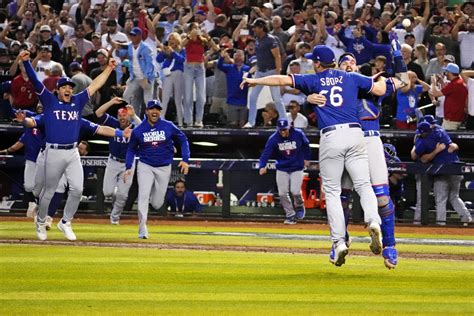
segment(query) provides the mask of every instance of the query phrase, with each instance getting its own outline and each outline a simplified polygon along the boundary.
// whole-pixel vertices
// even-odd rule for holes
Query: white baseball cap
[[[40,28],[40,32],[45,32],[43,31],[51,32],[51,29],[49,25],[42,25]]]
[[[273,10],[274,8],[272,4],[273,3],[264,3],[263,6],[264,7],[268,9],[269,9]]]

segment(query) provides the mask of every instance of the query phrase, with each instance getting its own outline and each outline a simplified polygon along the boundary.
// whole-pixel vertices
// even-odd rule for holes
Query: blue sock
[[[379,213],[381,217],[382,224],[381,225],[382,237],[383,247],[395,246],[394,225],[395,227],[395,215],[393,203],[390,198],[389,204],[384,207],[379,208]]]
[[[60,193],[56,192],[53,196],[50,203],[48,210],[48,216],[53,217],[55,217],[54,216],[62,201],[64,194],[65,193]]]

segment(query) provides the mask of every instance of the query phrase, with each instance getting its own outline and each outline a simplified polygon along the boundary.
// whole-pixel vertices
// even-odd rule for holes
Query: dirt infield
[[[189,218],[179,219],[154,219],[148,220],[148,225],[184,226],[217,227],[248,228],[255,228],[288,229],[288,227],[279,222],[249,221],[233,220],[216,220]],[[474,235],[474,225],[468,227],[434,226],[396,225],[396,232],[401,233],[431,234],[469,236]],[[302,222],[292,226],[291,229],[300,230],[327,230],[329,233],[329,225],[321,223],[312,223]],[[75,218],[74,223],[100,224],[110,224],[109,219],[101,218]],[[31,219],[24,217],[1,216],[0,221],[31,221]],[[349,230],[359,232],[366,231],[364,225],[360,224],[349,224]],[[132,225],[138,225],[137,219],[126,219],[120,221],[121,224]]]
[[[64,246],[79,247],[99,247],[122,248],[132,248],[168,250],[188,250],[211,251],[227,251],[250,252],[275,253],[302,254],[322,254],[327,255],[327,249],[303,248],[273,247],[249,246],[213,245],[187,244],[173,244],[151,243],[137,243],[115,242],[101,242],[79,241],[72,242],[64,241],[45,241],[21,239],[0,239],[0,244],[15,244],[38,245]],[[405,252],[399,254],[399,258],[409,258],[423,260],[459,260],[474,261],[474,255],[459,255],[438,253],[434,254]],[[369,251],[351,250],[351,255],[360,256],[373,256]]]

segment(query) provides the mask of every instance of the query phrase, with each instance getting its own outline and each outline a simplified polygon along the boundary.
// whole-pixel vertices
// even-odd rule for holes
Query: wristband
[[[119,129],[115,129],[115,136],[118,137],[123,137],[123,131]]]

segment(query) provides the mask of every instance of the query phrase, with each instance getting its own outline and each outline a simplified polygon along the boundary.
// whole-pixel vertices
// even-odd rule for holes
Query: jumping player
[[[133,163],[136,155],[140,158],[137,169],[137,176],[139,189],[138,198],[139,238],[144,239],[148,239],[148,230],[146,225],[151,191],[154,184],[154,201],[153,205],[156,209],[162,206],[169,181],[171,172],[171,164],[173,160],[174,152],[174,141],[178,142],[181,147],[182,160],[179,164],[182,174],[187,174],[189,168],[188,163],[190,155],[189,144],[185,134],[172,123],[160,117],[162,108],[159,100],[152,100],[147,102],[146,113],[147,119],[134,129],[133,129],[126,156],[126,171],[124,175],[124,182],[131,181]]]
[[[124,182],[123,179],[125,171],[125,161],[129,138],[123,137],[111,137],[109,140],[109,149],[110,153],[104,175],[103,190],[104,196],[109,197],[114,197],[113,206],[110,217],[111,224],[118,225],[120,217],[126,202],[132,181]],[[120,104],[124,102],[122,98],[116,97],[99,107],[95,112],[96,116],[100,119],[100,123],[104,125],[123,130],[132,124],[138,126],[142,121],[136,116],[133,106],[128,105],[118,110],[118,115],[117,119],[105,113],[111,106]],[[131,169],[132,173],[131,178],[135,169],[135,164],[133,164]]]
[[[83,190],[83,173],[77,146],[77,141],[79,133],[81,113],[89,99],[106,81],[116,64],[114,59],[110,60],[107,68],[91,83],[87,89],[75,95],[71,94],[75,84],[68,78],[60,78],[57,83],[58,97],[49,92],[39,80],[29,60],[30,53],[24,50],[19,54],[28,76],[34,86],[40,100],[44,107],[46,137],[45,160],[45,182],[44,191],[40,198],[40,202],[36,225],[37,236],[41,240],[47,240],[47,235],[45,222],[49,205],[62,175],[66,174],[67,179],[70,189],[62,220],[58,223],[58,227],[69,240],[77,240],[72,228],[71,222],[77,210]],[[122,136],[121,132],[117,131],[117,136]]]
[[[277,125],[277,131],[271,135],[267,141],[259,162],[259,174],[263,176],[267,171],[266,165],[268,160],[271,156],[276,156],[276,180],[281,204],[285,212],[286,217],[284,224],[291,225],[304,218],[305,214],[304,202],[301,193],[301,187],[303,179],[303,169],[309,165],[309,161],[311,157],[311,151],[309,145],[309,141],[302,130],[291,127],[287,119],[279,119]],[[293,204],[290,195],[290,191],[293,197]]]
[[[272,76],[254,79],[244,78],[242,85],[246,83],[250,85],[291,86],[301,91],[308,96],[314,93],[321,93],[313,97],[312,103],[317,103],[323,99],[323,104],[314,107],[317,114],[321,137],[319,152],[320,171],[323,182],[323,188],[326,195],[328,218],[333,246],[330,256],[330,261],[337,266],[344,264],[348,249],[345,242],[346,231],[343,211],[340,199],[341,189],[341,178],[345,167],[348,171],[354,183],[354,187],[360,196],[362,206],[364,210],[364,218],[374,245],[381,249],[382,245],[380,225],[381,221],[377,211],[377,200],[370,183],[368,160],[366,147],[358,116],[357,99],[358,89],[364,89],[376,95],[385,95],[386,89],[384,77],[372,78],[355,73],[348,73],[335,69],[335,57],[333,52],[328,46],[318,45],[307,57],[313,60],[316,74],[281,76]],[[327,94],[328,102],[324,101]]]

